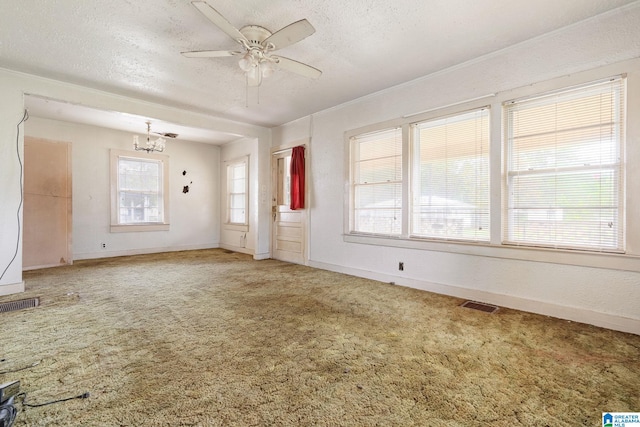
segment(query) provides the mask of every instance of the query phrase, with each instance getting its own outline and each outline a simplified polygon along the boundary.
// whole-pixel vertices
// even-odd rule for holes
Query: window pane
[[[228,222],[236,224],[246,224],[247,194],[247,170],[246,161],[232,164],[228,166],[227,201],[227,208]]]
[[[246,188],[246,183],[244,179],[245,178],[241,179],[236,179],[230,182],[231,186],[231,187],[230,191],[234,193],[244,193]]]
[[[126,158],[118,158],[118,224],[148,223],[163,222],[162,172],[162,161],[153,160]]]
[[[356,137],[352,139],[353,156],[352,161],[352,174],[353,178],[352,191],[353,200],[352,223],[352,231],[390,235],[399,235],[402,231],[402,140],[401,129],[397,128]]]
[[[489,240],[489,113],[487,108],[475,111],[421,123],[414,125],[414,174],[412,190],[412,218],[411,233],[415,236],[467,240]]]
[[[232,177],[234,179],[239,179],[244,180],[246,172],[245,173],[246,168],[244,163],[240,163],[242,164],[237,164],[233,166],[233,170]]]
[[[620,195],[623,187],[621,154],[623,145],[624,97],[624,79],[614,79],[605,82],[530,99],[505,104],[505,131],[508,147],[507,199],[506,204],[505,238],[507,242],[541,246],[621,251],[624,247],[624,235],[622,201]]]
[[[230,195],[230,204],[232,209],[243,209],[244,211],[245,205],[245,194],[234,194]]]
[[[245,222],[245,212],[244,207],[241,209],[237,209],[231,208],[230,211],[230,221],[231,223],[244,224]]]

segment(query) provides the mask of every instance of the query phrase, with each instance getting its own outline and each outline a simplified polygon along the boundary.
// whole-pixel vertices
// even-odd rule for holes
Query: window
[[[489,240],[489,109],[482,108],[474,111],[418,123],[412,125],[413,148],[412,163],[412,210],[411,235],[419,237],[485,241]]]
[[[620,252],[624,251],[624,173],[623,166],[625,78],[615,78],[609,80],[536,97],[507,102],[504,106],[504,130],[506,151],[504,239],[506,243],[559,248],[568,248]]]
[[[277,177],[276,203],[278,205],[284,205],[288,207],[291,205],[291,163],[292,155],[284,155],[286,156],[276,158]]]
[[[389,235],[400,235],[402,228],[402,152],[403,146],[401,128],[395,128],[356,136],[351,138],[352,162],[351,169],[352,203],[351,232]]]
[[[232,163],[227,166],[227,222],[231,224],[247,225],[248,198],[247,196],[248,188],[248,175],[247,158]]]
[[[112,150],[111,154],[112,172],[112,208],[111,231],[135,231],[168,230],[168,159],[165,155],[148,154],[143,157],[129,152]]]

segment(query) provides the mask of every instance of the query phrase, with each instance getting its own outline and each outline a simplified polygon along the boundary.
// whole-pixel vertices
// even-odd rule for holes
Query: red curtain
[[[297,146],[292,149],[292,156],[290,168],[291,184],[291,198],[290,209],[294,210],[299,209],[304,209],[305,195],[305,161],[304,146]]]

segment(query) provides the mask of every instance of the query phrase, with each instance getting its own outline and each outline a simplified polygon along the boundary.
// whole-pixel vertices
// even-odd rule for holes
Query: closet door
[[[71,143],[25,137],[24,146],[24,193],[23,216],[23,270],[72,264],[71,241],[72,219],[71,188]]]

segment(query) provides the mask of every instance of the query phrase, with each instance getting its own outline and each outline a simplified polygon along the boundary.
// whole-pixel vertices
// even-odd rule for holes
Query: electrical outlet
[[[102,249],[106,248],[106,243],[101,243],[101,248],[104,248]]]
[[[404,262],[399,262],[399,267],[398,265],[399,271],[403,271],[404,269]]]

